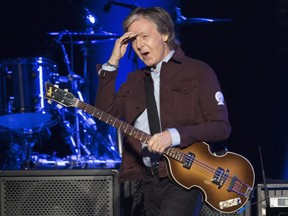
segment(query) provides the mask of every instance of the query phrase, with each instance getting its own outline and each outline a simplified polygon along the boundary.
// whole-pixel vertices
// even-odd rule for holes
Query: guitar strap
[[[145,96],[147,107],[148,118],[149,122],[149,126],[151,135],[161,132],[160,123],[154,93],[154,88],[153,81],[151,75],[146,75],[145,78],[144,82],[145,86]],[[145,157],[150,157],[150,160],[152,164],[153,165],[157,163],[159,158],[159,154],[153,153],[149,151],[147,147],[144,147],[142,151],[142,156]]]

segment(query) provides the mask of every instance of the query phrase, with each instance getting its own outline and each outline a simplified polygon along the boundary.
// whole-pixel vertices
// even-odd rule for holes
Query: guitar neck
[[[68,107],[74,107],[78,108],[100,120],[118,129],[124,133],[135,138],[136,139],[145,144],[148,144],[148,140],[152,137],[150,135],[112,116],[98,109],[97,108],[77,99],[73,94],[69,92],[52,85],[52,84],[48,82],[45,84],[46,92],[45,98],[55,101],[61,105]],[[182,161],[185,156],[183,152],[176,148],[171,147],[164,150],[163,154],[171,157],[178,161]]]
[[[96,118],[118,129],[128,135],[133,137],[143,143],[147,144],[148,140],[152,137],[148,134],[128,124],[123,121],[108,114],[88,104],[77,99],[77,101],[75,106],[86,112],[90,114]],[[182,162],[186,159],[187,155],[179,149],[177,148],[170,147],[170,148],[165,149],[163,153],[164,154],[180,162]]]
[[[90,114],[96,118],[120,130],[126,134],[135,138],[141,142],[147,144],[148,141],[151,137],[152,136],[128,124],[123,121],[108,114],[88,104],[79,100],[78,101],[76,106],[85,112],[86,112]]]

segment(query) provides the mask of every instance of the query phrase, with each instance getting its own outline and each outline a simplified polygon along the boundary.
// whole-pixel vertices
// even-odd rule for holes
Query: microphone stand
[[[90,92],[89,94],[90,83],[88,74],[87,70],[88,64],[88,57],[89,49],[89,45],[87,41],[85,41],[81,49],[83,53],[83,69],[84,85],[84,100],[88,102],[86,103],[90,103]]]
[[[263,182],[264,191],[264,195],[266,207],[266,212],[269,207],[270,209],[270,199],[269,194],[268,187],[267,183],[266,178],[264,167],[263,159],[262,154],[261,148],[259,145],[259,152],[261,167]]]
[[[109,10],[110,8],[110,7],[112,4],[126,8],[134,10],[132,9],[135,9],[139,7],[139,6],[137,2],[133,4],[130,4],[114,0],[110,0],[107,4],[106,8],[107,7]]]

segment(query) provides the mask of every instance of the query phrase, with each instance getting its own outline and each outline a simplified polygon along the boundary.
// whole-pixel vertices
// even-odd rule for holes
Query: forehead
[[[134,20],[130,25],[127,30],[130,31],[134,32],[139,34],[145,32],[157,31],[156,25],[150,20],[142,17]]]

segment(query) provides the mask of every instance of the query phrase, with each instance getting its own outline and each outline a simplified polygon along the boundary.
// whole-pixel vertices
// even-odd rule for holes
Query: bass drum
[[[57,67],[52,61],[46,58],[38,57],[34,57],[30,58],[17,58],[4,60],[0,62],[0,71],[1,69],[0,78],[0,126],[13,130],[24,129],[37,129],[49,126],[54,124],[54,117],[52,105],[48,104],[46,99],[44,98],[45,92],[45,82],[49,81],[53,83],[53,79],[57,74]]]

